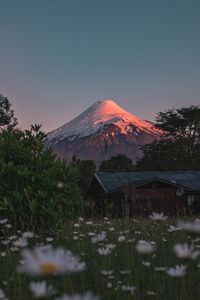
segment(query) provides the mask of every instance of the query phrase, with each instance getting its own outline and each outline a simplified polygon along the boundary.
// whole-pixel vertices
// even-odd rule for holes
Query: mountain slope
[[[74,155],[82,159],[94,159],[98,165],[103,160],[119,153],[125,154],[135,161],[141,156],[140,146],[150,142],[154,139],[159,137],[159,131],[155,128],[153,123],[141,119],[129,113],[111,100],[102,100],[104,101],[99,101],[94,104],[76,118],[48,134],[48,143],[59,157],[70,160]]]

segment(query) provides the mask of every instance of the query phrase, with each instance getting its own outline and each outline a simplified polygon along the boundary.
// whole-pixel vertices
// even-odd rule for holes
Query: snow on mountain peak
[[[110,118],[117,117],[115,116],[120,117],[122,118],[128,116],[126,115],[130,115],[128,112],[123,109],[112,100],[108,99],[100,101],[99,101],[94,104],[94,105],[89,108],[91,109],[92,111],[94,107],[94,118],[99,119],[101,119],[101,121],[107,120]]]
[[[74,119],[48,134],[48,139],[50,140],[55,139],[59,141],[65,138],[69,138],[72,140],[77,137],[87,136],[95,132],[100,128],[107,124],[111,124],[112,123],[118,126],[122,134],[126,134],[130,124],[134,125],[139,131],[144,131],[150,133],[158,133],[154,126],[149,122],[141,119],[131,114],[122,108],[114,101],[110,99],[105,99],[101,101],[98,101],[92,105],[86,110]]]
[[[110,119],[115,118],[126,119],[130,121],[137,122],[140,120],[140,121],[144,122],[144,121],[131,114],[122,108],[116,103],[113,100],[107,99],[104,100],[96,102],[93,106],[92,105],[89,109],[93,110],[94,107],[94,119],[103,121],[102,122],[108,121]]]

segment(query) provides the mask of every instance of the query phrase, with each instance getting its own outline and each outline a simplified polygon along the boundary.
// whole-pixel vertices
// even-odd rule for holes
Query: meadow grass
[[[72,251],[72,253],[79,256],[81,260],[85,262],[86,266],[85,270],[80,272],[60,275],[37,276],[29,274],[24,274],[17,271],[19,265],[23,263],[21,253],[23,248],[13,246],[13,242],[22,236],[23,232],[15,230],[5,224],[1,224],[0,286],[8,299],[16,300],[29,299],[36,299],[29,287],[31,282],[40,282],[44,280],[55,289],[56,294],[51,296],[47,296],[43,299],[56,299],[65,294],[72,294],[77,293],[82,294],[87,291],[91,291],[101,299],[136,299],[140,300],[153,299],[168,299],[172,300],[177,299],[200,299],[200,256],[193,260],[184,260],[177,258],[173,250],[174,245],[178,243],[186,243],[194,246],[197,251],[200,246],[200,239],[198,234],[192,234],[179,230],[170,231],[170,225],[177,226],[177,219],[169,219],[159,222],[148,219],[136,218],[130,219],[112,220],[107,219],[91,221],[80,220],[76,222],[67,222],[59,229],[49,231],[38,229],[33,238],[27,240],[28,244],[26,248],[31,249],[37,246],[47,245],[51,244],[55,248],[60,247]],[[141,240],[148,241],[157,248],[154,253],[143,255],[137,252],[135,246]],[[187,265],[186,275],[177,278],[167,275],[166,270],[177,265]],[[111,251],[106,255],[102,255],[98,249],[106,249],[110,247]],[[102,234],[96,238],[96,242],[92,242],[91,239],[98,234]],[[47,237],[52,238],[48,242]],[[106,246],[110,244],[114,246]]]

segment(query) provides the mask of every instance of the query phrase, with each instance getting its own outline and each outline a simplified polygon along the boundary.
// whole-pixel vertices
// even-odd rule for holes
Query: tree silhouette
[[[11,108],[11,104],[7,97],[6,97],[1,94],[0,95],[0,128],[1,130],[9,127],[11,128],[15,127],[18,123],[16,118],[14,116],[14,112]]]

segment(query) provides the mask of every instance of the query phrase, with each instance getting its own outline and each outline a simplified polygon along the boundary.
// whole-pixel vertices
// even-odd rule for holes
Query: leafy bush
[[[37,225],[54,226],[64,219],[72,218],[77,214],[79,198],[79,189],[76,183],[77,171],[65,162],[56,159],[51,150],[45,147],[45,134],[40,130],[40,126],[36,125],[29,130],[22,131],[17,129],[8,129],[3,131],[0,135],[0,216],[5,217],[12,221],[17,226],[21,226],[28,227]]]

